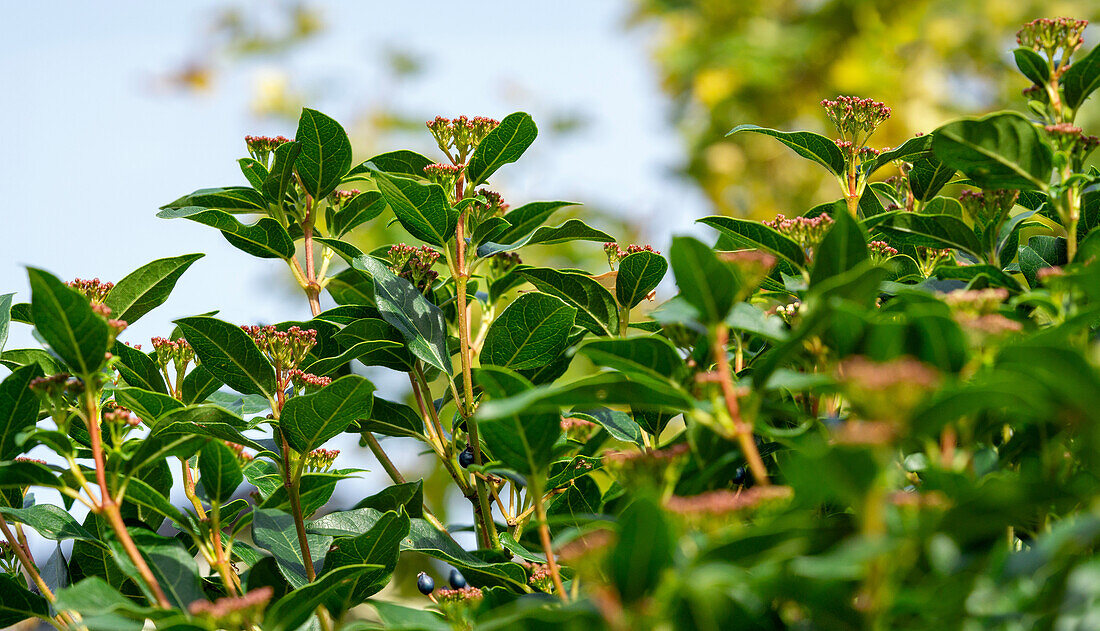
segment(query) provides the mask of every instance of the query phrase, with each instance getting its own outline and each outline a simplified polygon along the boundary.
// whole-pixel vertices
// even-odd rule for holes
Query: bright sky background
[[[220,308],[223,319],[240,323],[268,322],[309,317],[305,301],[277,279],[287,271],[279,262],[252,258],[228,245],[215,230],[190,222],[155,219],[158,206],[200,187],[245,183],[235,162],[244,155],[244,134],[294,135],[294,123],[255,119],[248,106],[265,65],[289,66],[295,80],[327,96],[309,104],[354,127],[348,118],[379,103],[427,119],[437,114],[502,116],[523,108],[540,123],[563,111],[576,112],[588,122],[582,132],[568,136],[542,135],[520,163],[504,168],[495,182],[513,204],[542,199],[574,199],[634,217],[665,251],[673,231],[690,230],[692,219],[705,213],[705,201],[690,187],[670,174],[683,155],[648,57],[649,32],[625,27],[629,3],[619,0],[496,1],[464,3],[477,29],[457,38],[459,4],[451,2],[320,2],[329,31],[287,59],[245,62],[220,76],[213,92],[198,95],[163,88],[163,75],[202,50],[201,32],[217,1],[165,2],[130,1],[90,3],[9,3],[5,8],[5,36],[0,41],[0,70],[5,96],[0,101],[0,182],[3,186],[4,243],[0,252],[0,293],[17,292],[16,302],[29,301],[24,265],[42,266],[63,279],[96,277],[113,281],[154,258],[197,252],[208,254],[183,276],[170,300],[127,331],[122,338],[137,344],[170,332],[172,319]],[[385,49],[409,50],[425,59],[427,72],[413,81],[394,83],[383,62]],[[350,492],[338,492],[337,503],[378,491],[388,482],[379,470]],[[27,326],[14,323],[7,349],[36,345]],[[355,438],[346,434],[339,445],[353,463],[377,469],[372,461],[356,461]],[[400,398],[401,388],[384,377],[379,384],[386,397]],[[401,466],[411,466],[417,455],[406,450],[396,458]],[[365,147],[364,153],[402,147]],[[430,150],[425,133],[418,149]]]

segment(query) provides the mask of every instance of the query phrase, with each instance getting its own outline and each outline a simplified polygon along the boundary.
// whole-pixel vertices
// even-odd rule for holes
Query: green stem
[[[554,557],[542,492],[542,481],[537,473],[531,477],[531,490],[538,525],[540,540],[555,589],[562,601],[568,603],[569,596],[563,585],[558,566]]]

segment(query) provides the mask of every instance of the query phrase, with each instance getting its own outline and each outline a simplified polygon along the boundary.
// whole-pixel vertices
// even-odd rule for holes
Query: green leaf
[[[360,421],[358,426],[359,430],[391,436],[400,437],[416,437],[423,436],[425,429],[423,418],[409,406],[375,397],[369,417]]]
[[[181,389],[182,402],[189,405],[204,402],[221,387],[222,383],[203,364],[191,368],[184,378]]]
[[[640,425],[628,414],[621,411],[602,408],[603,409],[578,411],[574,410],[569,413],[569,417],[581,418],[598,424],[604,428],[612,438],[620,441],[629,442],[642,446],[643,442]],[[550,488],[555,488],[554,481],[560,486],[561,482],[551,475]],[[572,470],[568,463],[562,472],[568,473]],[[578,459],[583,459],[583,456],[577,456]],[[550,473],[553,474],[553,466]]]
[[[479,419],[489,420],[509,417],[513,415],[546,412],[559,412],[562,407],[575,407],[584,408],[617,405],[628,405],[638,410],[655,410],[682,411],[693,407],[693,400],[685,394],[669,387],[667,380],[657,381],[637,375],[630,378],[620,373],[611,372],[594,375],[568,383],[539,386],[507,398],[488,401],[479,406],[477,413]]]
[[[34,349],[11,349],[0,353],[0,364],[10,369],[33,364],[38,365],[44,374],[50,375],[65,371],[64,367],[55,357],[45,350],[36,348]]]
[[[187,207],[197,207],[220,210],[232,213],[244,213],[248,214],[266,212],[267,206],[266,202],[260,193],[250,187],[240,186],[201,189],[189,194],[159,208],[163,209],[177,209]]]
[[[846,272],[869,258],[867,247],[867,234],[855,219],[847,212],[836,213],[834,224],[825,235],[817,249],[809,284],[812,288],[824,280]]]
[[[494,236],[494,242],[506,244],[512,243],[529,234],[541,226],[558,210],[564,207],[578,205],[574,202],[558,201],[542,201],[538,202],[532,202],[511,210],[503,218],[509,227],[499,234]]]
[[[964,119],[944,125],[934,132],[933,151],[943,163],[964,173],[982,188],[1002,189],[1047,190],[1052,172],[1052,151],[1032,122],[1016,112],[1001,112],[978,119]]]
[[[183,403],[167,394],[133,387],[116,388],[114,393],[116,401],[135,412],[138,416],[150,426],[154,426],[160,418],[169,412],[185,407]]]
[[[780,342],[788,338],[788,330],[784,321],[777,316],[769,315],[759,308],[749,303],[737,303],[725,323],[732,329],[756,335],[773,342]]]
[[[240,465],[234,452],[221,441],[209,441],[200,451],[198,461],[198,468],[200,473],[202,487],[210,501],[219,504],[223,504],[229,501],[237,489],[243,483],[243,476]]]
[[[473,186],[482,184],[503,165],[517,161],[536,138],[538,131],[537,127],[530,115],[523,112],[516,112],[505,117],[500,124],[481,141],[471,157],[466,170],[467,181]]]
[[[303,107],[294,141],[301,146],[301,150],[293,166],[304,188],[316,201],[327,196],[333,191],[350,169],[352,158],[352,147],[347,135],[341,125],[331,118],[315,110]]]
[[[10,460],[22,454],[23,450],[17,442],[18,435],[33,428],[38,420],[39,404],[38,396],[29,388],[31,381],[43,375],[37,364],[29,364],[15,370],[0,383],[0,460]]]
[[[253,158],[242,158],[237,161],[243,174],[253,188],[257,190],[262,191],[263,184],[267,177],[268,173],[266,166]]]
[[[687,374],[687,367],[676,348],[663,337],[649,336],[643,337],[600,339],[588,341],[577,349],[577,353],[587,357],[598,366],[611,368],[630,374],[640,374],[658,381],[668,381],[677,385]]]
[[[441,560],[459,569],[471,584],[483,586],[506,585],[514,589],[523,589],[527,582],[525,570],[517,563],[489,563],[478,558],[458,545],[453,539],[439,531],[427,521],[415,518],[411,520],[409,536],[402,544],[402,550],[410,550],[420,552]]]
[[[554,227],[541,226],[531,235],[512,244],[503,244],[488,242],[481,245],[477,248],[477,256],[484,258],[502,252],[513,251],[529,245],[553,245],[577,240],[603,242],[614,241],[613,237],[605,232],[592,228],[579,219],[570,219],[560,226]]]
[[[116,366],[125,382],[128,385],[150,391],[167,394],[167,387],[156,363],[146,354],[134,348],[120,342],[116,342],[111,352],[118,357],[119,361]]]
[[[942,214],[930,215],[900,211],[894,211],[883,221],[875,226],[875,229],[889,235],[892,243],[935,248],[946,248],[959,249],[980,258],[981,245],[973,231],[967,224],[957,217]]]
[[[109,334],[107,322],[92,310],[88,299],[47,272],[33,268],[28,268],[32,297],[31,309],[36,329],[49,345],[77,374],[88,375],[98,370],[105,360]]]
[[[380,171],[372,171],[372,178],[386,203],[391,207],[402,226],[414,237],[439,247],[444,247],[455,232],[458,216],[449,206],[445,192],[439,184],[426,183],[402,177],[392,177]]]
[[[648,296],[650,292],[654,290],[663,278],[668,270],[668,262],[660,255],[653,252],[641,251],[628,255],[620,260],[616,281],[616,296],[619,303],[628,308],[633,308]]]
[[[159,259],[151,262],[130,273],[122,279],[111,289],[104,302],[112,311],[112,317],[123,320],[131,324],[166,300],[180,277],[193,263],[205,255],[197,253],[176,257]]]
[[[1074,61],[1064,73],[1060,81],[1063,91],[1066,105],[1075,110],[1079,108],[1093,91],[1100,87],[1100,46],[1096,46],[1084,57]]]
[[[198,567],[193,556],[189,553],[180,540],[162,536],[148,530],[136,528],[128,528],[129,534],[157,580],[174,606],[185,609],[196,600],[206,600],[202,591]],[[108,544],[113,554],[113,558],[123,572],[145,589],[140,573],[118,540],[111,533],[108,537]],[[151,592],[146,591],[146,595],[150,602],[155,602]]]
[[[480,358],[483,364],[494,365],[519,370],[544,366],[552,361],[565,350],[569,335],[577,316],[577,310],[560,299],[546,294],[534,292],[522,295],[506,308],[491,325],[486,335]]]
[[[383,319],[398,330],[404,337],[410,351],[417,357],[446,374],[451,374],[450,355],[446,345],[446,325],[442,311],[428,300],[408,281],[393,274],[386,265],[370,256],[364,256],[353,260],[352,266],[374,280],[376,305]]]
[[[293,397],[284,406],[279,420],[279,424],[290,446],[300,453],[306,453],[320,447],[327,441],[345,430],[350,423],[358,418],[369,416],[373,403],[374,386],[369,380],[357,375],[345,375],[315,393]]]
[[[387,202],[378,191],[367,191],[356,196],[346,203],[335,216],[331,230],[333,234],[341,236],[358,226],[377,217],[385,210]]]
[[[359,349],[355,356],[363,365],[374,366],[382,366],[403,372],[411,372],[415,359],[406,347],[404,336],[394,327],[382,319],[375,317],[365,317],[350,323],[335,336],[339,343],[350,346],[350,350]]]
[[[912,162],[931,155],[930,147],[932,139],[930,135],[922,135],[907,139],[903,144],[893,149],[883,151],[863,170],[868,176],[880,168],[895,161],[901,160]]]
[[[0,507],[0,515],[11,521],[24,524],[32,528],[45,538],[56,541],[75,540],[87,541],[97,545],[102,545],[99,540],[78,523],[68,512],[56,506],[45,504],[38,504],[25,508],[12,508]]]
[[[801,156],[822,165],[835,175],[839,175],[845,172],[845,163],[843,155],[833,140],[811,132],[784,132],[748,124],[738,126],[727,132],[726,137],[743,132],[750,132],[774,137]]]
[[[420,177],[424,177],[424,168],[434,162],[430,159],[416,152],[409,150],[397,150],[377,155],[354,167],[348,174],[347,179],[370,173],[372,165],[375,169],[385,172]]]
[[[619,331],[619,317],[615,300],[607,289],[594,279],[582,273],[561,271],[550,268],[520,267],[515,272],[530,282],[541,292],[555,296],[571,306],[577,309],[576,324],[598,335],[616,335]]]
[[[1015,62],[1020,72],[1034,84],[1041,86],[1046,84],[1049,79],[1049,68],[1042,56],[1030,48],[1019,47],[1013,51]]]
[[[5,574],[0,576],[0,627],[11,628],[18,623],[29,618],[36,617],[44,619],[49,619],[49,607],[45,598],[24,588],[15,578]]]
[[[274,151],[274,158],[271,171],[265,180],[262,189],[264,194],[270,202],[281,205],[286,197],[286,192],[293,181],[295,164],[302,150],[302,145],[297,142],[291,141],[280,144]]]
[[[454,628],[439,614],[431,610],[417,609],[382,601],[374,600],[369,603],[374,609],[384,628],[402,631],[450,631]]]
[[[913,162],[908,175],[910,187],[916,199],[923,202],[929,202],[954,176],[956,171],[941,162],[934,157],[926,157]]]
[[[184,513],[175,507],[165,495],[142,480],[135,477],[130,479],[126,489],[125,501],[146,510],[145,512],[158,514],[169,519],[178,528],[182,530],[195,530],[195,524],[190,515]]]
[[[289,259],[294,256],[294,244],[287,230],[277,221],[270,217],[263,217],[253,224],[245,225],[225,211],[194,206],[166,209],[158,213],[157,217],[166,219],[185,218],[220,230],[229,243],[248,254],[261,258],[274,258]]]
[[[719,260],[712,249],[693,237],[683,236],[675,236],[672,241],[670,256],[677,285],[683,298],[697,310],[704,322],[711,324],[723,321],[727,316],[735,301],[739,288],[739,283],[731,269]]]
[[[0,488],[18,488],[30,486],[42,486],[52,488],[65,488],[66,484],[54,474],[53,470],[46,466],[33,461],[19,460],[20,461],[4,462],[0,463]]]
[[[423,518],[423,479],[418,481],[392,485],[381,491],[358,502],[352,509],[373,509],[381,512],[402,510],[412,517]]]
[[[696,221],[716,229],[733,240],[739,247],[763,249],[787,261],[797,267],[802,267],[805,262],[805,253],[797,243],[773,229],[758,222],[722,216],[709,216]]]
[[[252,535],[256,544],[272,553],[279,565],[280,570],[291,585],[297,588],[307,584],[308,580],[302,553],[300,548],[293,516],[280,510],[257,508],[253,513]],[[311,554],[315,572],[320,572],[333,538],[329,536],[307,534],[307,541]]]
[[[553,459],[553,447],[561,434],[560,417],[557,413],[544,413],[534,414],[519,413],[479,423],[479,431],[483,440],[495,459],[512,469],[526,475],[539,475]],[[496,367],[482,367],[475,372],[475,381],[492,400],[521,394],[534,387],[524,377],[510,370]]]
[[[645,496],[636,500],[625,509],[619,519],[619,538],[608,559],[608,569],[610,577],[624,602],[631,603],[638,601],[656,588],[665,569],[671,566],[673,559],[674,540],[672,532],[656,502]]]
[[[295,590],[287,594],[274,603],[265,613],[263,628],[267,631],[291,631],[300,627],[312,616],[317,608],[327,602],[331,596],[355,589],[357,584],[366,577],[377,573],[380,568],[376,565],[348,565],[318,577],[317,581],[296,586]]]
[[[1037,273],[1041,268],[1065,265],[1067,257],[1067,244],[1065,238],[1043,235],[1038,235],[1030,238],[1026,246],[1020,247],[1019,252],[1019,259],[1020,269],[1031,288],[1038,287]]]
[[[4,350],[9,334],[9,330],[11,318],[11,309],[14,292],[8,294],[0,295],[0,351]]]
[[[402,510],[385,512],[370,529],[356,536],[338,539],[333,545],[326,558],[324,575],[343,567],[366,564],[380,566],[375,571],[362,575],[353,588],[344,588],[344,593],[338,593],[326,599],[327,607],[336,614],[362,602],[382,589],[395,568],[399,557],[402,540],[406,538],[410,529],[410,517]]]
[[[274,370],[251,338],[240,327],[211,317],[197,316],[175,320],[204,367],[225,384],[243,394],[260,394],[268,398],[273,397],[276,390]]]

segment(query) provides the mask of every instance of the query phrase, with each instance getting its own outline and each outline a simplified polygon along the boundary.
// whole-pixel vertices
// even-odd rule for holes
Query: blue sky
[[[468,21],[479,26],[458,38],[455,3],[319,2],[329,27],[325,36],[287,57],[234,64],[220,76],[212,93],[198,94],[162,89],[163,75],[204,50],[203,28],[217,2],[142,2],[72,3],[62,8],[46,3],[13,3],[6,7],[6,34],[0,41],[0,71],[6,94],[0,101],[0,173],[4,194],[5,241],[0,256],[0,293],[18,292],[16,301],[28,301],[25,265],[41,266],[65,279],[97,277],[113,281],[152,259],[192,252],[208,254],[184,275],[171,299],[126,332],[123,338],[137,344],[170,332],[172,319],[220,308],[222,318],[243,324],[309,317],[306,302],[279,279],[287,272],[280,263],[252,258],[229,246],[217,232],[194,223],[155,219],[158,206],[200,187],[245,183],[236,166],[246,134],[294,135],[294,122],[256,118],[250,111],[257,76],[278,68],[324,97],[308,104],[346,122],[368,108],[382,105],[426,119],[435,115],[480,114],[500,118],[513,110],[526,109],[538,123],[562,112],[575,112],[588,122],[581,132],[567,136],[543,134],[520,163],[503,170],[495,183],[513,204],[542,199],[573,199],[628,215],[640,223],[663,251],[673,231],[686,231],[707,206],[696,191],[670,174],[683,155],[648,57],[649,32],[625,28],[627,1],[560,0],[553,2],[478,2]],[[409,50],[424,59],[427,71],[414,81],[394,82],[383,61],[385,49]],[[27,326],[14,324],[8,349],[36,345]],[[380,389],[392,399],[402,396],[400,382],[379,374]],[[410,448],[394,447],[399,466],[415,468],[418,455]],[[362,466],[354,437],[345,436],[338,446]],[[366,475],[367,491],[381,489],[387,482],[379,471]],[[360,150],[365,153],[403,147],[377,146]],[[431,149],[425,134],[414,149]],[[352,494],[336,498],[366,495],[358,483]]]

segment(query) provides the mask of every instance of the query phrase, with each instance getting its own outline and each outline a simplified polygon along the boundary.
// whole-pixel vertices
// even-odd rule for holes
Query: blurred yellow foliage
[[[787,130],[806,129],[832,136],[818,103],[843,93],[886,101],[895,114],[871,142],[878,147],[895,146],[918,132],[928,132],[955,116],[1024,105],[1019,92],[1029,84],[1015,71],[1010,53],[1018,26],[1034,18],[1066,15],[1086,19],[1095,18],[1100,5],[1084,0],[1055,1],[1017,0],[815,0],[637,0],[634,21],[656,26],[659,35],[653,53],[664,89],[675,101],[674,117],[689,146],[689,160],[683,171],[700,185],[719,213],[765,218],[779,213],[800,214],[815,204],[840,197],[835,185],[818,167],[802,160],[770,139],[758,137],[723,138],[737,124],[750,123]],[[1100,25],[1086,32],[1087,46],[1095,45]],[[1097,118],[1093,110],[1079,119],[1086,127]]]

